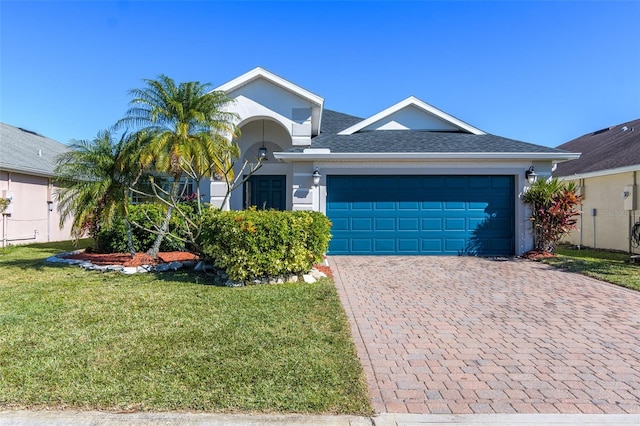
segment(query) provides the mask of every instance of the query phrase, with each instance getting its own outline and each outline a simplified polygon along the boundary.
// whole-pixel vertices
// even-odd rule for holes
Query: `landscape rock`
[[[168,265],[168,269],[170,269],[175,271],[183,267],[183,262],[173,261],[166,265]]]
[[[229,279],[223,284],[227,287],[243,287],[245,286],[243,282],[234,281],[230,279]]]
[[[137,271],[137,267],[123,267],[121,271],[120,271],[121,273],[131,275],[129,274],[134,274],[139,271]]]
[[[169,269],[169,264],[160,264],[156,266],[155,269],[156,272],[167,272],[170,268]]]
[[[310,271],[310,275],[311,275],[317,280],[319,280],[321,278],[326,278],[327,276],[326,274],[320,271],[315,268],[314,268]]]
[[[314,276],[310,274],[303,274],[303,281],[306,283],[314,283],[317,281],[316,278],[312,277]]]
[[[123,266],[117,265],[109,265],[105,267],[104,271],[112,271],[119,272],[123,270]]]

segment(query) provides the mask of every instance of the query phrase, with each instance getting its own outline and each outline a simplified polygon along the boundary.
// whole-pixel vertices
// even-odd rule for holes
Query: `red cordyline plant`
[[[577,218],[580,214],[578,208],[581,204],[582,196],[578,194],[578,186],[573,182],[561,182],[556,178],[546,180],[539,178],[523,195],[523,201],[531,206],[532,212],[530,219],[533,227],[534,239],[534,249],[539,251],[554,252],[557,244],[561,238],[572,230],[576,228]]]

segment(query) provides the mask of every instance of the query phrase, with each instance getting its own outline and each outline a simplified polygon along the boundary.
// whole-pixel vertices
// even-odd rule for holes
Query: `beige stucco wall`
[[[13,201],[8,214],[3,214],[0,220],[0,246],[23,244],[38,242],[70,240],[70,227],[68,222],[63,229],[59,229],[59,215],[56,210],[57,204],[52,196],[54,188],[50,186],[48,177],[35,176],[4,171],[0,171],[0,196],[9,192],[13,195]],[[53,211],[49,212],[47,201],[53,201]]]
[[[640,249],[636,247],[630,247],[630,227],[640,219],[640,204],[637,199],[639,195],[637,181],[640,177],[640,170],[600,176],[572,179],[581,187],[581,191],[584,196],[581,216],[577,224],[578,229],[573,232],[564,240],[572,244],[591,247],[640,253]],[[632,208],[635,210],[628,210],[630,201],[624,199],[621,195],[628,185],[633,185],[637,182],[629,196],[634,198]],[[591,212],[595,209],[595,217]]]

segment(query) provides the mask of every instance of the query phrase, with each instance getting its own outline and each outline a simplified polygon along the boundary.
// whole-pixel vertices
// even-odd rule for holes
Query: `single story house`
[[[240,167],[244,161],[255,164],[259,156],[265,156],[262,167],[250,178],[241,191],[234,191],[225,206],[221,206],[227,189],[224,182],[214,180],[202,188],[214,206],[239,210],[251,206],[288,210],[314,210],[324,212],[333,223],[329,254],[394,255],[520,255],[533,247],[528,210],[519,197],[526,185],[525,172],[532,168],[540,176],[549,176],[555,163],[577,158],[579,154],[510,139],[487,133],[414,97],[409,97],[370,117],[362,118],[325,109],[323,98],[259,67],[218,87],[236,101],[228,108],[238,114],[241,136],[238,141],[242,154],[235,173],[243,173]]]
[[[2,246],[40,242],[70,240],[70,226],[66,225],[63,229],[59,228],[59,215],[56,210],[56,203],[53,197],[54,189],[52,179],[54,175],[55,157],[69,149],[66,145],[27,130],[0,122],[0,197],[10,200],[10,204],[0,215],[0,237]]]
[[[576,182],[583,197],[582,213],[577,225],[578,229],[570,234],[565,240],[574,245],[617,250],[640,254],[640,248],[631,238],[632,230],[640,220],[640,208],[638,203],[640,174],[640,119],[631,121],[592,132],[560,145],[558,149],[583,152],[580,158],[559,164],[552,174],[564,180]]]

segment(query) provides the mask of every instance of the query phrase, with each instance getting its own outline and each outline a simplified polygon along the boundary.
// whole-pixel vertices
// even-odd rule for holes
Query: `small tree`
[[[582,196],[578,194],[578,188],[575,182],[561,182],[556,178],[545,180],[539,178],[523,195],[523,201],[531,206],[532,211],[530,219],[532,223],[534,236],[534,249],[541,251],[554,252],[558,241],[576,227],[576,217],[581,214],[577,208],[581,204]]]
[[[129,199],[129,189],[139,172],[135,165],[135,157],[126,148],[131,145],[131,138],[125,134],[117,141],[110,130],[100,131],[94,140],[73,140],[69,151],[58,156],[55,168],[55,181],[58,186],[55,195],[59,202],[58,207],[61,228],[68,219],[72,218],[71,231],[73,239],[81,238],[88,231],[92,237],[96,237],[100,226],[109,226],[117,216],[123,219],[127,230],[129,253],[133,257],[135,253],[131,239],[130,225],[127,219],[127,210]]]
[[[189,82],[177,84],[174,80],[164,75],[160,75],[157,80],[145,79],[146,87],[129,91],[132,97],[126,117],[118,122],[118,126],[132,126],[144,134],[148,142],[141,147],[140,156],[142,163],[153,168],[156,172],[170,176],[172,180],[170,190],[164,190],[158,186],[154,186],[154,196],[161,202],[167,205],[167,211],[161,225],[155,230],[156,240],[147,253],[156,258],[163,239],[167,233],[171,218],[174,213],[177,200],[181,199],[182,177],[188,176],[199,182],[202,177],[208,177],[225,168],[225,164],[220,164],[220,158],[236,158],[239,154],[239,150],[233,138],[237,131],[234,121],[238,118],[236,114],[224,110],[232,101],[224,92],[211,90],[210,85],[197,82]]]

